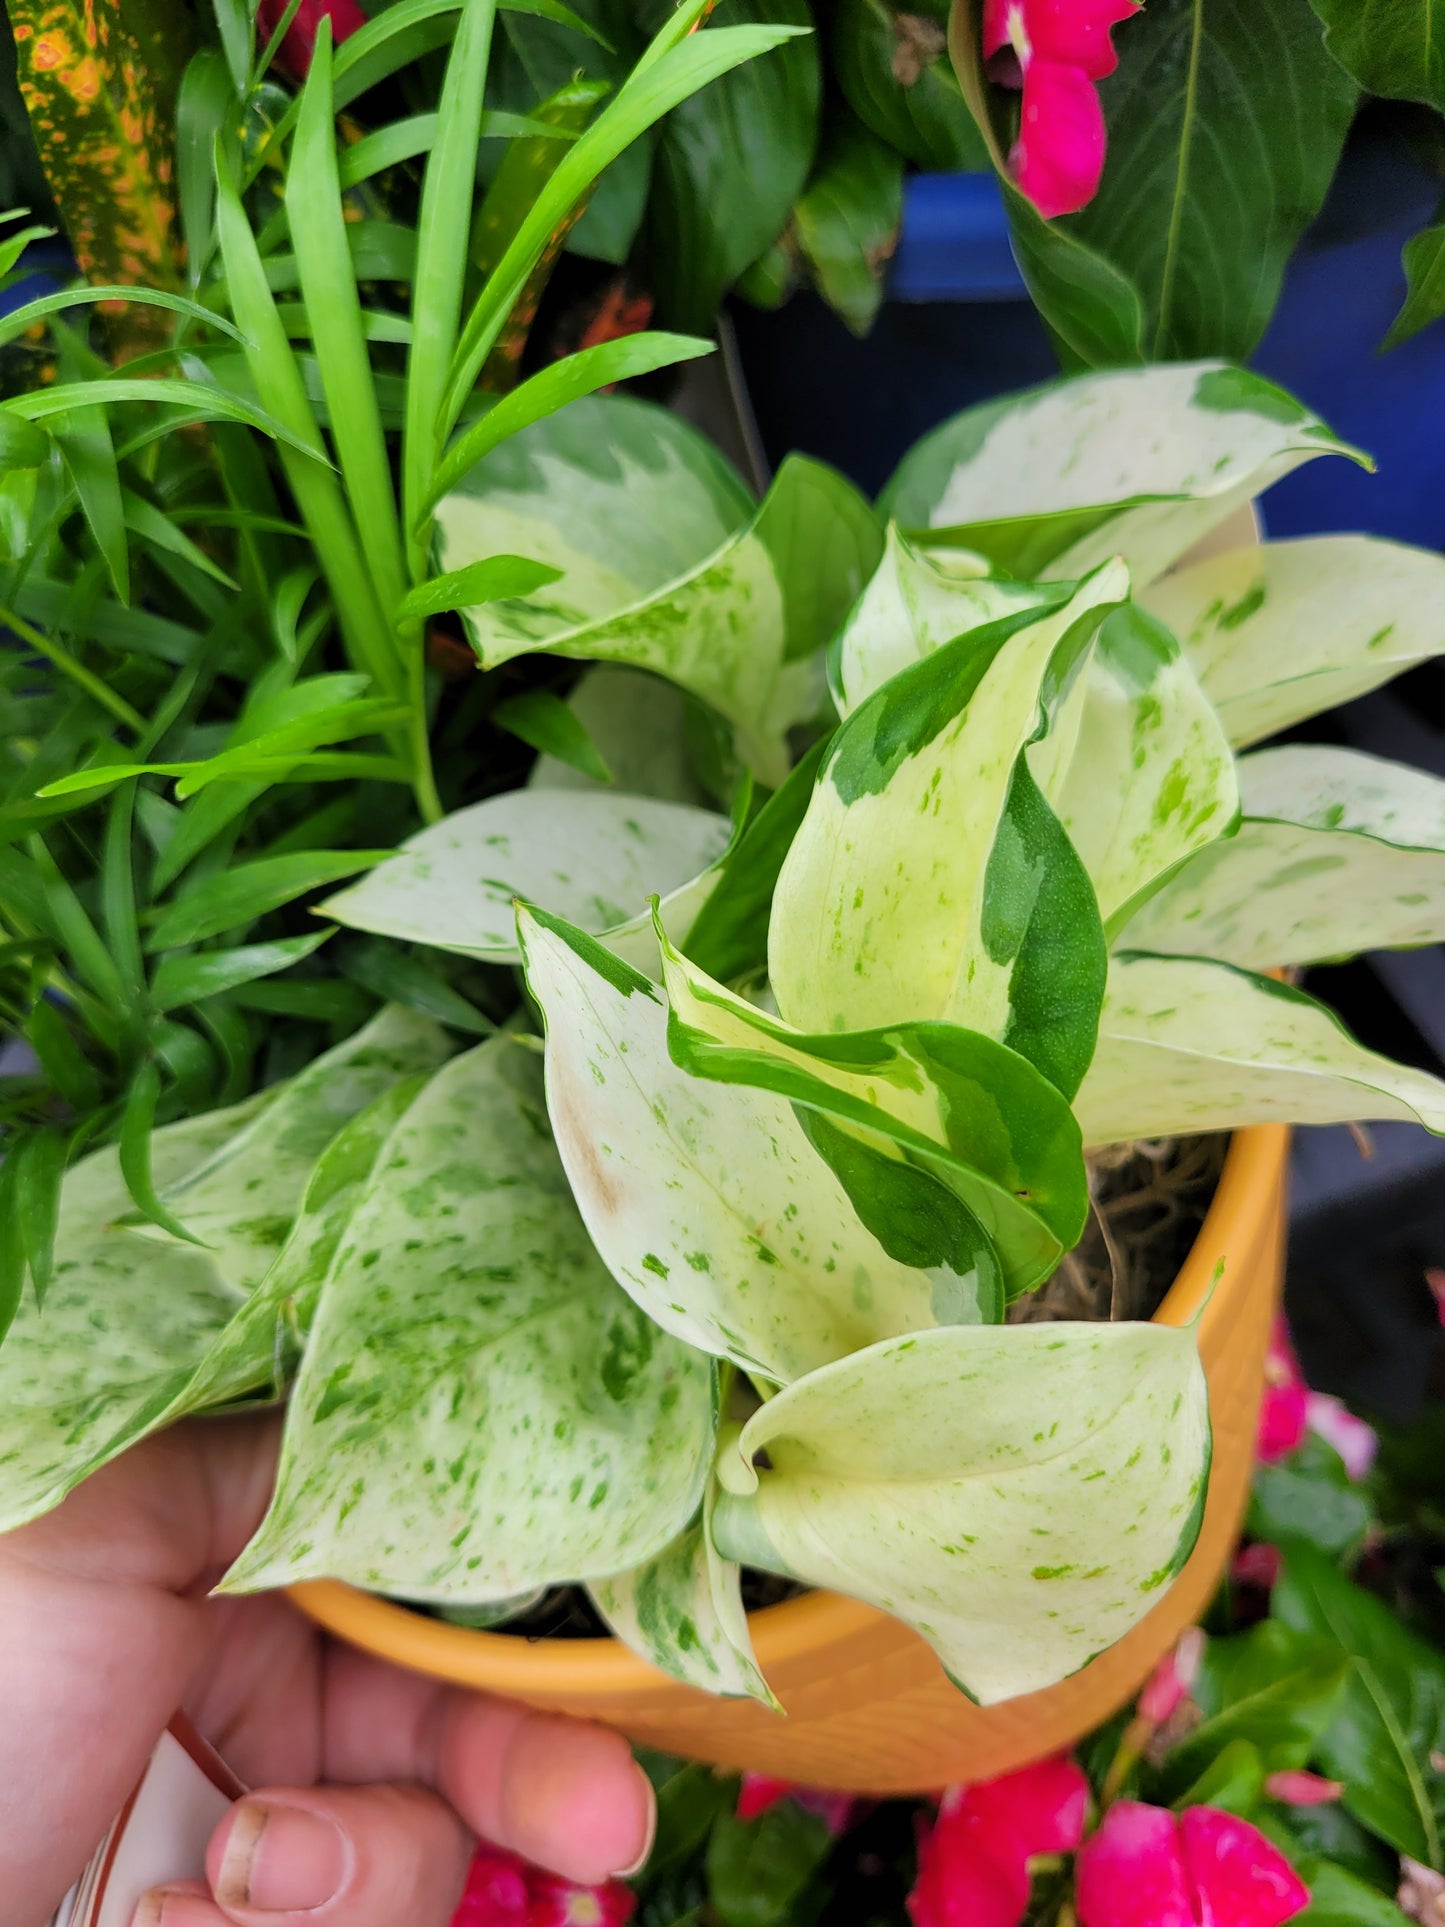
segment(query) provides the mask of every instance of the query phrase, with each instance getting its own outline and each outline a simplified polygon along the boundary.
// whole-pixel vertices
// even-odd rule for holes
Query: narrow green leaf
[[[62,453],[95,543],[104,560],[119,601],[126,603],[130,598],[130,572],[120,480],[108,417],[103,409],[86,409],[78,419],[62,418],[52,432]]]
[[[180,558],[227,589],[235,591],[238,586],[213,559],[186,535],[171,517],[132,490],[126,488],[122,493],[122,505],[126,526],[157,547]]]
[[[160,1074],[154,1063],[148,1063],[136,1074],[127,1093],[118,1142],[120,1168],[131,1200],[139,1213],[180,1241],[200,1246],[204,1242],[188,1230],[162,1203],[155,1189],[151,1150],[156,1107],[160,1093]]]
[[[160,911],[145,947],[152,952],[190,944],[246,924],[325,884],[368,868],[392,853],[384,850],[356,851],[301,851],[254,859],[189,886]]]
[[[18,1147],[12,1138],[5,1157],[0,1160],[0,1346],[4,1342],[21,1308],[27,1264],[18,1197]]]
[[[30,1012],[23,1027],[24,1034],[34,1050],[46,1075],[65,1101],[78,1113],[84,1114],[98,1107],[103,1099],[100,1078],[72,1034],[70,1026],[54,1003],[42,997]]]
[[[115,379],[65,383],[11,397],[5,405],[28,420],[39,421],[58,415],[111,407],[118,403],[143,402],[185,408],[192,419],[200,421],[231,421],[249,426],[304,454],[311,463],[326,466],[326,457],[319,445],[292,431],[282,420],[214,386],[178,377],[164,381]]]
[[[166,957],[154,968],[149,995],[156,1009],[165,1011],[198,1002],[285,969],[312,953],[334,933],[324,929],[307,935],[233,948]]]
[[[493,555],[412,587],[398,606],[398,616],[404,620],[423,618],[495,600],[508,600],[525,597],[560,579],[560,571],[547,564],[512,555]]]
[[[577,717],[561,698],[544,689],[530,689],[504,701],[492,712],[492,722],[538,751],[550,755],[599,783],[612,784],[611,772]]]
[[[14,1204],[16,1220],[38,1306],[43,1304],[54,1272],[56,1234],[59,1215],[61,1187],[67,1159],[67,1142],[63,1133],[52,1127],[42,1127],[26,1135],[15,1154]]]
[[[19,338],[51,315],[98,302],[119,300],[168,311],[197,322],[245,345],[245,336],[225,317],[191,299],[163,290],[130,285],[102,286],[89,285],[39,297],[8,312],[0,321],[0,345]]]
[[[410,956],[390,942],[358,945],[342,959],[341,967],[345,975],[383,1000],[421,1013],[465,1035],[488,1037],[498,1026],[420,960]]]
[[[1406,298],[1381,345],[1385,352],[1410,339],[1445,312],[1445,220],[1438,218],[1406,242],[1402,252],[1402,261],[1407,283]]]

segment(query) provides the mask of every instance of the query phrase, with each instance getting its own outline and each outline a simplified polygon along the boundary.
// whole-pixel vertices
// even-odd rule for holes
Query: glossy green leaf
[[[714,1433],[712,1370],[707,1360],[657,1331],[614,1286],[590,1247],[547,1130],[537,1061],[503,1036],[457,1059],[434,1078],[397,1126],[354,1214],[323,1291],[288,1420],[275,1499],[261,1528],[224,1583],[233,1591],[328,1574],[408,1597],[465,1603],[517,1596],[538,1585],[603,1575],[653,1557],[685,1524],[700,1500]]]
[[[662,896],[681,927],[687,927],[711,888],[730,834],[726,818],[690,806],[604,792],[580,804],[567,791],[538,789],[505,793],[455,813],[415,835],[389,862],[321,906],[324,914],[355,928],[501,962],[518,956],[514,906],[518,898],[537,903],[604,937],[610,948],[655,968],[656,951],[646,904],[653,895]]]
[[[937,172],[980,171],[990,165],[986,147],[974,124],[948,60],[944,30],[927,12],[898,14],[883,0],[839,0],[832,23],[831,60],[839,85],[852,110],[875,135],[921,169]]]
[[[53,430],[97,549],[103,557],[117,596],[123,604],[130,600],[130,564],[120,481],[109,417],[103,409],[87,409],[74,416],[59,418]]]
[[[830,681],[837,706],[845,717],[892,676],[965,633],[1021,611],[1058,607],[1068,594],[1063,586],[1025,583],[990,575],[988,562],[964,549],[915,543],[894,522],[889,524],[883,557],[829,649]]]
[[[1298,1869],[1310,1892],[1310,1905],[1297,1919],[1296,1927],[1409,1927],[1408,1918],[1392,1899],[1348,1869],[1326,1859],[1310,1856],[1298,1862]]]
[[[1026,751],[1047,736],[1071,680],[1082,674],[1101,621],[1128,593],[1128,573],[1117,563],[1096,570],[1066,602],[1041,612],[1025,609],[968,633],[894,677],[851,714],[831,741],[810,806],[779,878],[769,943],[770,976],[780,1009],[792,1024],[818,1032],[944,1018],[1001,1039],[1028,1056],[1070,1096],[1089,1059],[1103,981],[1103,940],[1092,890],[1081,864],[1035,782]]]
[[[492,713],[492,722],[535,749],[569,765],[593,781],[610,786],[613,775],[568,703],[548,689],[534,688],[502,701]]]
[[[1385,1603],[1350,1583],[1325,1554],[1297,1540],[1287,1547],[1284,1576],[1274,1593],[1274,1611],[1286,1624],[1331,1640],[1354,1664],[1338,1715],[1320,1738],[1315,1757],[1320,1770],[1344,1783],[1344,1805],[1355,1818],[1398,1850],[1431,1866],[1440,1865],[1445,1793],[1430,1760],[1445,1747],[1445,1664],[1438,1653],[1403,1625]]]
[[[903,216],[903,162],[899,152],[835,102],[814,172],[793,210],[793,236],[820,294],[856,335],[863,336],[871,328],[884,297],[886,268],[897,244]]]
[[[706,1845],[707,1913],[721,1927],[791,1927],[823,1903],[818,1878],[834,1846],[834,1835],[825,1818],[791,1798],[781,1798],[752,1820],[740,1820],[734,1811],[725,1811],[715,1820]],[[686,1916],[676,1927],[694,1927]]]
[[[1323,536],[1230,551],[1155,582],[1141,599],[1177,636],[1235,744],[1242,747],[1368,691],[1445,648],[1445,560],[1435,553],[1368,536]]]
[[[51,438],[45,431],[25,421],[6,407],[0,407],[0,460],[6,473],[42,468],[49,459],[53,445]]]
[[[1438,0],[1311,0],[1315,12],[1326,27],[1325,45],[1336,60],[1366,92],[1391,99],[1421,102],[1445,114],[1445,23]]]
[[[1261,1122],[1325,1123],[1374,1118],[1402,1118],[1445,1134],[1445,1082],[1362,1048],[1326,1007],[1289,986],[1224,965],[1190,957],[1154,957],[1124,952],[1111,960],[1097,1051],[1074,1106],[1087,1146],[1234,1128]]]
[[[339,960],[346,978],[370,991],[382,1001],[399,1004],[471,1037],[490,1036],[498,1026],[445,981],[429,963],[413,956],[389,940],[349,945]]]
[[[666,1002],[655,986],[591,940],[550,917],[520,911],[519,923],[529,987],[547,1022],[547,1105],[560,1153],[592,1240],[618,1282],[663,1330],[776,1381],[786,1381],[885,1335],[934,1323],[937,1315],[968,1315],[967,1280],[937,1279],[889,1258],[852,1212],[842,1186],[812,1149],[786,1099],[758,1089],[724,1089],[691,1076],[670,1059]]]
[[[610,664],[598,664],[583,673],[567,700],[568,707],[610,772],[610,787],[622,793],[696,805],[710,800],[695,772],[687,741],[688,698],[682,690],[647,672]],[[572,765],[543,752],[528,775],[527,787],[595,791],[599,783]]]
[[[364,851],[300,851],[253,859],[188,885],[163,909],[149,937],[147,948],[156,951],[197,942],[247,924],[313,890],[370,867],[393,853],[383,850]]]
[[[55,1270],[55,1253],[67,1152],[66,1136],[55,1127],[40,1127],[23,1137],[15,1154],[14,1209],[37,1305],[45,1303]]]
[[[150,983],[150,999],[158,1010],[169,1010],[221,994],[238,986],[284,970],[317,949],[333,933],[323,930],[295,938],[281,939],[233,948],[164,957],[156,967]]]
[[[488,602],[530,596],[560,579],[560,572],[546,564],[517,556],[497,554],[428,580],[410,589],[397,607],[400,618],[414,620]]]
[[[1381,344],[1382,350],[1387,351],[1412,338],[1445,312],[1445,220],[1438,218],[1408,240],[1402,251],[1402,262],[1407,284],[1406,298]]]
[[[131,1200],[143,1217],[183,1243],[203,1244],[167,1209],[157,1195],[152,1167],[152,1141],[156,1108],[162,1083],[157,1066],[152,1062],[140,1067],[126,1096],[118,1143],[120,1168]]]
[[[1361,1543],[1374,1515],[1367,1493],[1351,1479],[1337,1451],[1312,1431],[1296,1451],[1281,1461],[1258,1464],[1255,1469],[1247,1526],[1249,1537],[1277,1545],[1286,1540],[1305,1539],[1323,1551],[1344,1556]]]
[[[721,1498],[714,1519],[714,1538],[723,1555],[857,1596],[910,1624],[934,1647],[952,1678],[985,1705],[1055,1684],[1124,1635],[1148,1611],[1193,1548],[1203,1507],[1211,1451],[1207,1391],[1192,1332],[1151,1324],[1044,1324],[952,1327],[890,1341],[816,1371],[771,1399],[745,1426],[735,1453],[720,1454]]]
[[[1368,949],[1416,946],[1445,938],[1445,781],[1354,750],[1294,745],[1255,752],[1238,763],[1244,819],[1236,836],[1201,849],[1126,926],[1130,948],[1213,957],[1254,970],[1322,961]]]
[[[912,530],[938,530],[1012,574],[1069,580],[1121,553],[1137,586],[1150,583],[1236,509],[1305,461],[1334,452],[1367,464],[1367,458],[1340,441],[1308,409],[1256,374],[1221,362],[1194,362],[1082,376],[979,405],[944,424],[912,448],[880,496],[880,511]]]

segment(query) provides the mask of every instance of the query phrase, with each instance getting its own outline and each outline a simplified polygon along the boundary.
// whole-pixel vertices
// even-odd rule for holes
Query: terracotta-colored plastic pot
[[[953,1781],[990,1777],[1070,1745],[1131,1698],[1158,1660],[1205,1607],[1226,1568],[1247,1500],[1268,1335],[1282,1275],[1288,1130],[1271,1124],[1236,1133],[1205,1225],[1157,1316],[1162,1323],[1184,1324],[1205,1304],[1198,1337],[1210,1389],[1214,1449],[1209,1496],[1198,1545],[1179,1577],[1134,1631],[1075,1675],[1049,1689],[989,1708],[978,1708],[948,1682],[931,1650],[911,1631],[867,1604],[818,1592],[752,1615],[757,1658],[788,1714],[783,1718],[750,1701],[717,1699],[673,1681],[611,1639],[539,1641],[461,1629],[330,1581],[297,1586],[292,1596],[316,1621],[353,1644],[419,1672],[609,1724],[636,1740],[673,1753],[822,1786],[879,1794],[930,1791]]]

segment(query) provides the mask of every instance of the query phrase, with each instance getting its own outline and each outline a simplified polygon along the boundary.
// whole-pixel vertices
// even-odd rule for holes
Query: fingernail
[[[208,1900],[192,1893],[169,1893],[158,1889],[142,1898],[133,1918],[132,1927],[214,1927],[216,1916],[214,1908]]]
[[[247,1907],[261,1913],[306,1912],[325,1906],[342,1889],[349,1867],[349,1847],[344,1835],[329,1817],[305,1808],[244,1802],[238,1805],[215,1886],[218,1903],[228,1907]]]
[[[647,1820],[644,1845],[637,1859],[629,1866],[619,1870],[615,1877],[622,1880],[629,1880],[641,1873],[650,1858],[654,1846],[658,1822],[658,1811],[656,1794],[651,1781],[641,1767],[637,1765],[635,1769],[645,1788]]]

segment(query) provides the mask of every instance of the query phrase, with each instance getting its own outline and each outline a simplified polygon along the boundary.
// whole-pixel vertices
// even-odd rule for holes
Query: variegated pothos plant
[[[620,1638],[688,1683],[769,1701],[739,1598],[744,1563],[856,1594],[916,1626],[963,1689],[987,1703],[1056,1682],[1130,1629],[1191,1552],[1208,1484],[1209,1410],[1193,1332],[1142,1323],[1004,1323],[1006,1307],[1046,1279],[1085,1227],[1089,1147],[1258,1122],[1404,1117],[1445,1132],[1445,1085],[1362,1048],[1318,1002],[1264,973],[1358,950],[1445,938],[1445,783],[1351,751],[1260,741],[1445,649],[1445,560],[1358,536],[1197,552],[1260,489],[1317,455],[1359,457],[1288,396],[1241,369],[1209,363],[1089,376],[969,411],[911,453],[872,513],[828,470],[788,463],[759,508],[691,429],[644,404],[595,398],[537,425],[482,462],[438,511],[445,569],[520,553],[558,573],[538,592],[467,612],[483,663],[544,649],[589,662],[572,706],[616,780],[608,787],[543,758],[528,787],[445,818],[325,906],[340,923],[522,968],[545,1023],[545,1062],[528,1016],[461,1055],[434,1023],[396,1009],[265,1099],[156,1134],[155,1175],[168,1211],[199,1243],[133,1224],[110,1152],[67,1177],[46,1310],[25,1310],[0,1358],[0,1525],[33,1517],[130,1440],[180,1414],[292,1391],[275,1502],[226,1585],[240,1590],[324,1575],[498,1619],[544,1586],[583,1582]],[[699,777],[738,773],[731,823]]]

